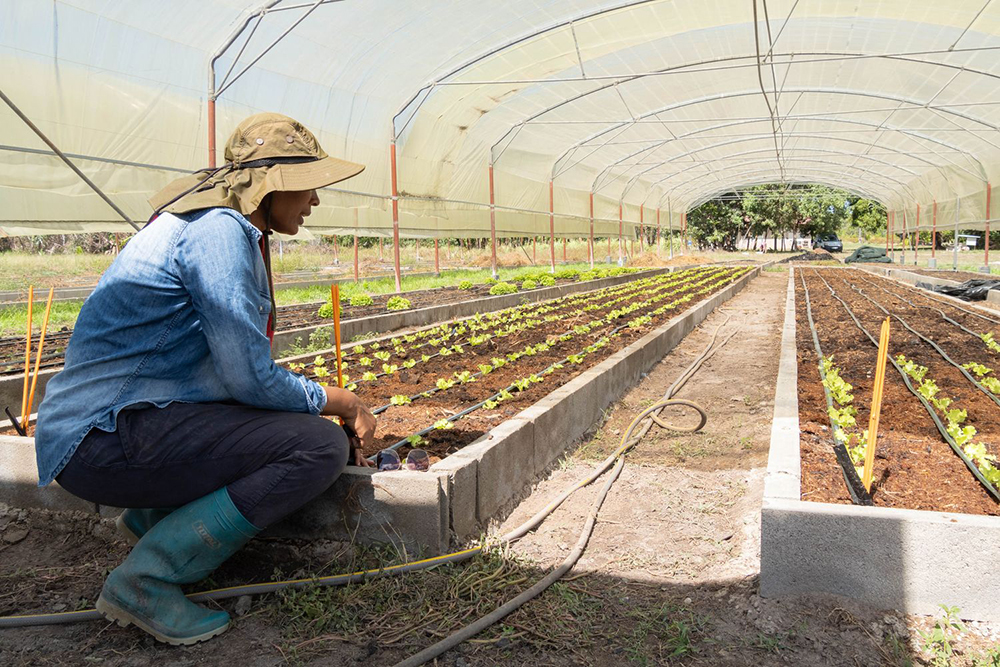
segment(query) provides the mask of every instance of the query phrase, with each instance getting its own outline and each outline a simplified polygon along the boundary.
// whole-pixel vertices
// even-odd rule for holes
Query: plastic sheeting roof
[[[145,199],[173,178],[208,164],[209,71],[216,73],[218,146],[241,118],[260,111],[280,111],[314,129],[328,153],[368,165],[364,174],[325,192],[307,227],[316,233],[389,233],[392,226],[390,145],[395,140],[401,233],[405,236],[488,236],[490,225],[489,169],[493,167],[496,229],[499,235],[548,234],[551,195],[556,235],[587,235],[592,196],[596,235],[618,234],[620,209],[628,232],[638,223],[678,227],[681,213],[719,193],[764,182],[822,182],[881,200],[901,220],[927,228],[933,223],[976,227],[1000,208],[987,188],[1000,184],[1000,4],[985,0],[918,2],[907,0],[711,0],[440,2],[273,0],[269,2],[240,0],[3,0],[0,4],[0,63],[4,92],[122,208],[139,221],[150,215]],[[129,229],[4,106],[0,111],[0,230],[10,235]]]

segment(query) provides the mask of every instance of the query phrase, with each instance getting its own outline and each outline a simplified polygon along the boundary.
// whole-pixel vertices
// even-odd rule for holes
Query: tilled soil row
[[[390,397],[403,394],[411,396],[432,388],[439,378],[453,378],[455,372],[476,371],[479,364],[545,341],[553,341],[549,349],[507,364],[470,383],[460,384],[405,405],[391,407],[380,415],[376,441],[365,454],[370,455],[489,397],[512,384],[516,380],[539,374],[551,365],[579,352],[626,322],[689,294],[691,299],[636,328],[626,327],[611,338],[606,345],[586,355],[580,363],[567,363],[544,376],[544,381],[534,383],[491,409],[481,408],[457,421],[451,429],[431,431],[420,448],[442,457],[473,441],[491,428],[571,379],[709,296],[746,272],[732,269],[715,274],[710,291],[698,294],[706,285],[680,291],[626,315],[612,324],[603,324],[584,335],[575,335],[570,341],[558,341],[558,336],[572,331],[574,324],[583,324],[601,318],[607,309],[599,309],[581,314],[577,321],[563,320],[548,323],[531,331],[491,340],[483,345],[467,348],[464,354],[440,357],[412,369],[402,369],[376,383],[366,383],[357,389],[358,396],[371,407],[388,403]]]
[[[874,472],[873,501],[878,506],[984,514],[1000,514],[999,508],[937,430],[926,410],[907,388],[898,373],[890,364],[887,368]],[[853,404],[857,409],[858,432],[867,427],[878,350],[856,326],[841,303],[831,295],[824,278],[869,332],[876,337],[885,314],[850,286],[865,287],[865,283],[841,271],[816,272],[810,269],[800,269],[807,285],[820,344],[825,355],[833,357],[842,377],[853,386]],[[799,278],[796,288],[803,499],[824,502],[851,503],[842,475],[832,450],[833,440],[806,311],[805,296]],[[997,442],[999,409],[929,346],[893,320],[889,355],[903,354],[926,367],[945,395],[955,398],[957,407],[969,409],[969,422],[975,424],[986,442]],[[965,343],[950,334],[937,313],[921,308],[902,309],[899,302],[881,292],[881,300],[870,287],[864,291],[891,312],[898,312],[914,329],[939,343],[954,340],[956,351]]]

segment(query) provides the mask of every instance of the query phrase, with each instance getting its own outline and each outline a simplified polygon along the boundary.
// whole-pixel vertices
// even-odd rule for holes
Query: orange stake
[[[862,480],[866,490],[870,492],[872,483],[874,456],[876,446],[884,384],[890,328],[890,320],[888,316],[883,323],[881,329],[873,393],[872,405],[868,431],[868,440],[865,452],[865,457]]]
[[[34,374],[32,378],[27,407],[27,418],[30,419],[33,405],[33,399],[35,394],[37,381],[44,345],[54,292],[54,288],[50,287],[47,302],[46,309],[41,330],[35,361]],[[23,429],[28,433],[28,427],[26,424]]]
[[[340,320],[340,308],[339,285],[335,283],[331,287],[334,325],[334,332],[336,355],[336,362],[338,387],[344,388],[344,383],[342,369],[341,337]]]
[[[20,422],[23,427],[26,422],[26,415],[29,387],[31,347],[32,321],[33,297],[33,284],[29,288],[27,318],[27,332],[26,339],[24,380],[22,397],[21,416]]]

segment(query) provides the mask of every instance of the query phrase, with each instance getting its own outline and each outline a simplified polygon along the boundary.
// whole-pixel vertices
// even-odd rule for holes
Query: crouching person
[[[316,190],[358,174],[364,167],[328,156],[305,126],[279,114],[260,114],[244,120],[227,142],[225,165],[181,179],[153,198],[154,219],[128,242],[83,307],[65,354],[65,369],[50,382],[39,410],[36,443],[40,486],[57,480],[64,489],[90,502],[126,508],[117,527],[134,547],[124,562],[107,577],[96,607],[107,618],[136,626],[169,644],[191,644],[223,633],[229,626],[229,614],[195,605],[184,596],[180,586],[204,579],[256,534],[329,488],[352,456],[356,465],[366,465],[360,450],[374,438],[375,417],[351,392],[319,385],[274,364],[270,354],[274,320],[274,299],[267,240],[272,231],[294,236],[319,199]],[[346,429],[320,415],[340,416]]]

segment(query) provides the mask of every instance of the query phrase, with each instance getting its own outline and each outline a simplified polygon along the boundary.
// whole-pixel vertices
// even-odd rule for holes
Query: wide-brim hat
[[[226,207],[234,209],[248,217],[256,210],[267,195],[276,191],[306,191],[322,188],[350,178],[365,170],[363,165],[330,156],[322,149],[314,135],[300,123],[282,114],[264,112],[245,119],[230,136],[225,149],[226,164],[219,168],[202,170],[173,182],[149,200],[156,213],[167,212],[178,214],[213,207]]]

